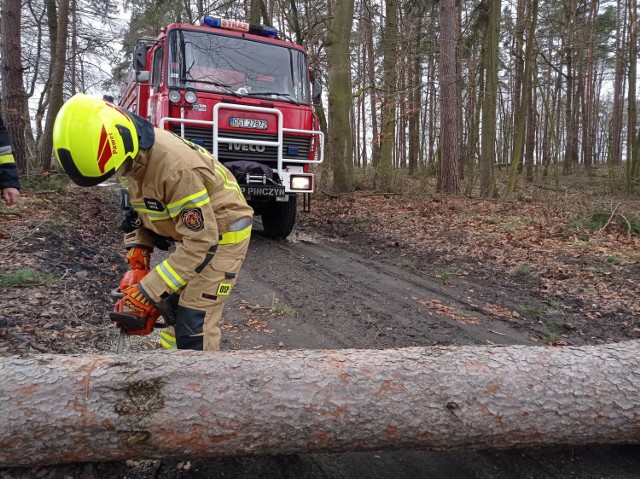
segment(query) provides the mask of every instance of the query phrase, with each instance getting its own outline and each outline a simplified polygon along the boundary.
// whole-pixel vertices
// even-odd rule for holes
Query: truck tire
[[[265,205],[261,215],[264,231],[264,235],[273,239],[285,239],[292,231],[295,223],[296,215],[296,195],[289,195],[289,201],[285,202],[279,202],[273,201]]]

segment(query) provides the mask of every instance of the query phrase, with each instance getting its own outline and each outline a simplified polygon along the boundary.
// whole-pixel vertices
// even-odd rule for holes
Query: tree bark
[[[633,188],[634,166],[639,160],[639,155],[638,148],[635,142],[638,122],[637,117],[637,96],[636,87],[637,83],[638,25],[637,12],[638,4],[638,0],[629,0],[629,41],[628,45],[629,51],[628,84],[627,141],[627,148],[625,182],[625,192],[630,193]]]
[[[609,167],[609,175],[612,180],[615,176],[613,166],[622,163],[621,145],[622,133],[623,126],[624,94],[625,48],[624,46],[627,33],[625,9],[623,0],[618,0],[616,10],[615,63],[613,103],[611,134],[611,152],[608,157]]]
[[[524,49],[525,35],[528,20],[527,11],[528,0],[517,0],[516,20],[514,34],[514,65],[512,105],[512,127],[511,138],[512,145],[515,149],[515,141],[517,126],[519,123],[519,116],[522,112],[520,107],[522,103],[522,98],[525,61],[525,53]],[[508,163],[512,163],[516,152],[511,150]],[[520,159],[522,156],[523,147],[521,144],[518,152]]]
[[[422,153],[420,147],[420,139],[421,135],[420,122],[420,115],[422,108],[422,79],[423,75],[421,46],[423,42],[425,28],[423,22],[426,9],[425,5],[418,4],[417,8],[408,10],[407,15],[414,15],[413,26],[414,33],[410,39],[416,46],[415,50],[408,55],[410,59],[410,87],[409,100],[410,108],[408,122],[409,135],[408,136],[408,159],[409,175],[416,177],[418,172],[418,167]]]
[[[441,90],[440,111],[441,149],[441,170],[442,192],[446,194],[459,194],[459,186],[460,136],[458,118],[458,83],[457,65],[458,59],[457,52],[458,38],[456,34],[456,16],[458,15],[456,7],[456,0],[444,0],[439,3],[440,13],[440,84]]]
[[[365,14],[365,24],[369,27],[364,29],[365,43],[367,54],[367,80],[372,87],[369,93],[371,120],[371,135],[372,139],[371,150],[372,167],[377,167],[379,160],[379,151],[380,141],[378,123],[377,92],[376,84],[377,74],[375,68],[375,62],[376,52],[374,48],[374,29],[375,27],[374,16],[371,11],[371,7],[368,1],[363,1],[363,7]]]
[[[55,51],[55,55],[52,59],[51,78],[51,87],[49,97],[49,105],[47,111],[45,126],[40,141],[39,147],[38,164],[42,170],[46,172],[50,171],[53,154],[53,128],[56,117],[64,102],[64,75],[66,67],[66,46],[68,35],[69,5],[70,0],[61,0],[57,12],[57,21],[55,35],[51,33],[51,43],[52,47]],[[47,2],[47,8],[52,9],[56,7],[54,2]],[[52,21],[50,18],[50,25]]]
[[[5,0],[1,9],[1,16],[0,25],[2,33],[0,37],[0,48],[2,87],[2,96],[4,100],[0,113],[4,116],[9,134],[15,161],[20,172],[26,173],[27,167],[26,145],[24,132],[28,121],[23,108],[27,100],[23,80],[23,70],[21,54],[22,50],[21,39],[21,23],[20,19],[21,5],[20,0]]]
[[[482,122],[480,168],[480,194],[484,197],[495,197],[497,192],[494,174],[496,140],[497,130],[496,126],[498,85],[499,36],[500,30],[501,0],[492,0],[487,3],[487,24],[485,46],[483,50],[483,61],[485,72],[484,90],[482,94]]]
[[[519,105],[517,107],[514,144],[507,188],[507,193],[514,193],[516,189],[517,178],[521,165],[524,150],[527,116],[531,105],[530,101],[532,92],[533,76],[535,69],[535,61],[536,57],[535,46],[535,31],[538,13],[538,0],[531,0],[529,8],[529,17],[527,27],[527,32],[525,52],[525,62],[522,80],[522,92]]]
[[[563,175],[569,175],[571,171],[572,165],[577,164],[578,160],[578,132],[577,111],[576,73],[577,67],[576,63],[577,49],[576,43],[577,27],[577,14],[578,12],[576,0],[565,0],[564,3],[566,30],[564,50],[564,54],[566,63],[566,103],[565,108],[566,140],[566,145],[563,163]]]
[[[597,14],[599,7],[599,0],[591,0],[589,8],[589,13],[586,21],[587,25],[586,31],[587,39],[586,66],[586,72],[584,82],[583,129],[582,128],[583,144],[583,162],[586,169],[589,170],[597,160],[595,156],[595,143],[597,139],[597,119],[595,115],[596,91],[596,60],[595,52],[597,37]]]
[[[44,355],[0,358],[3,379],[0,383],[0,467],[170,457],[216,457],[279,453],[416,448],[445,450],[565,444],[613,443],[640,444],[640,340],[618,344],[581,347],[444,347],[368,350],[237,351],[211,354],[189,351],[103,356]]]
[[[396,113],[398,89],[397,87],[398,79],[397,62],[398,14],[397,10],[398,6],[397,0],[385,0],[385,12],[386,16],[384,25],[383,62],[380,131],[379,160],[375,175],[375,189],[380,192],[390,192],[392,186],[393,166],[396,129]]]
[[[340,193],[352,191],[354,181],[353,150],[353,137],[351,123],[351,61],[349,49],[353,22],[354,4],[353,0],[337,0],[334,4],[334,14],[330,26],[325,33],[325,41],[327,60],[329,64],[328,77],[329,137],[327,144],[330,162],[333,173],[333,191]]]
[[[262,0],[250,0],[250,7],[249,22],[253,24],[258,24],[262,23],[261,20],[261,8]]]

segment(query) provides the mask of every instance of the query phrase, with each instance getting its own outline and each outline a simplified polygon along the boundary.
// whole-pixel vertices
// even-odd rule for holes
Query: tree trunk
[[[170,457],[219,457],[258,454],[415,448],[439,449],[527,447],[553,444],[640,443],[640,340],[610,345],[575,347],[440,347],[385,350],[359,350],[237,351],[211,354],[189,351],[161,352],[100,356],[45,355],[1,358],[0,407],[0,467]]]
[[[432,165],[436,163],[436,149],[440,147],[437,143],[437,123],[439,102],[438,102],[436,86],[436,77],[437,65],[434,57],[429,64],[428,72],[428,91],[425,108],[428,113],[428,144],[426,164],[428,165]]]
[[[460,181],[464,180],[465,160],[463,156],[463,152],[467,151],[464,144],[465,138],[463,127],[464,108],[463,95],[463,77],[461,57],[462,21],[462,0],[455,0],[455,8],[454,33],[456,41],[455,49],[456,53],[456,79],[457,77],[456,87],[457,119],[456,117],[459,149],[458,154],[458,162],[457,189],[454,194],[458,194]],[[466,160],[471,162],[471,158]]]
[[[595,142],[597,138],[597,119],[594,114],[595,108],[595,104],[598,100],[595,95],[596,82],[595,63],[596,65],[595,51],[597,36],[596,28],[597,14],[599,3],[597,0],[591,0],[587,23],[586,31],[588,38],[586,57],[586,73],[584,81],[584,86],[583,135],[583,162],[586,169],[590,170],[596,160],[594,156],[595,146]]]
[[[636,91],[637,77],[637,54],[638,50],[637,45],[638,38],[637,23],[637,0],[629,0],[629,46],[628,91],[627,156],[626,157],[625,189],[628,194],[632,191],[633,183],[633,173],[634,163],[638,161],[638,152],[635,143],[637,124],[637,95]]]
[[[375,62],[376,52],[374,48],[374,40],[373,42],[375,24],[374,17],[371,12],[371,7],[366,0],[363,4],[363,8],[365,12],[365,21],[368,28],[364,28],[367,56],[367,80],[372,87],[369,93],[369,97],[371,117],[371,136],[372,140],[371,149],[371,162],[373,167],[377,167],[379,160],[379,146],[380,140],[379,136],[378,119],[377,94],[376,82],[377,76],[375,69]]]
[[[381,113],[379,161],[376,169],[375,186],[377,191],[386,192],[391,192],[393,168],[393,162],[396,128],[397,84],[398,80],[397,63],[397,39],[398,35],[397,12],[397,0],[385,0],[385,11],[386,15],[384,28],[383,59]]]
[[[22,173],[26,173],[26,146],[24,133],[28,120],[24,113],[24,106],[26,102],[26,94],[23,82],[23,71],[21,53],[21,23],[20,18],[21,4],[20,0],[5,0],[1,10],[1,28],[2,34],[0,38],[1,46],[0,50],[2,61],[1,67],[3,104],[2,113],[5,119],[11,142],[14,158],[19,169]]]
[[[534,179],[534,174],[533,170],[534,166],[536,150],[536,132],[538,127],[537,122],[536,101],[535,88],[533,84],[534,79],[531,77],[528,86],[530,91],[529,95],[529,105],[527,111],[525,149],[524,157],[525,177],[526,182],[532,183]],[[532,72],[533,76],[537,75],[537,72]]]
[[[408,122],[409,135],[408,136],[408,160],[409,174],[415,177],[418,172],[418,168],[422,154],[420,146],[421,138],[424,134],[420,127],[420,114],[423,108],[422,101],[422,92],[423,72],[422,67],[423,61],[421,49],[425,35],[425,27],[423,19],[426,15],[426,6],[419,4],[414,8],[408,8],[407,15],[413,16],[412,25],[413,34],[409,39],[415,46],[409,55],[410,61],[409,69],[410,87],[409,99],[410,107]]]
[[[493,169],[495,162],[497,96],[498,92],[498,69],[499,41],[501,6],[501,0],[492,0],[487,3],[487,25],[485,45],[483,52],[483,61],[486,77],[483,83],[484,88],[482,94],[482,122],[480,168],[480,194],[484,197],[495,197],[497,192]]]
[[[249,18],[249,22],[253,24],[261,24],[261,6],[262,0],[250,0]]]
[[[543,171],[542,176],[547,177],[552,155],[552,147],[551,138],[553,135],[554,129],[553,125],[555,121],[554,111],[550,104],[551,92],[553,81],[553,70],[550,65],[546,65],[545,70],[543,83],[545,87],[540,87],[540,93],[542,101],[544,114],[540,122],[543,127],[543,134],[541,152]],[[552,49],[547,45],[548,51]]]
[[[527,7],[529,2],[526,0],[517,0],[515,29],[514,34],[514,64],[512,106],[512,125],[511,140],[514,151],[510,151],[509,161],[506,163],[512,163],[515,153],[515,138],[517,134],[516,130],[520,120],[518,116],[522,113],[520,107],[522,103],[525,59],[524,45],[527,22]],[[521,144],[518,152],[521,158],[523,149]]]
[[[331,23],[325,34],[325,42],[329,66],[328,73],[329,138],[327,143],[333,176],[333,190],[340,193],[351,191],[354,180],[353,151],[352,134],[350,115],[352,102],[351,95],[351,62],[349,50],[353,20],[354,4],[353,0],[337,0],[334,5],[334,14]]]
[[[611,153],[608,157],[610,179],[614,179],[614,173],[613,166],[622,163],[621,144],[623,124],[624,95],[623,91],[624,87],[625,55],[624,40],[627,34],[626,27],[625,14],[626,10],[623,6],[623,0],[618,0],[617,4],[615,46],[615,65],[613,103],[611,134]]]
[[[294,33],[295,42],[301,45],[305,42],[306,38],[302,30],[298,8],[295,0],[291,0],[289,4],[290,8],[288,13],[286,16],[289,24]],[[272,25],[271,23],[268,25]]]
[[[411,90],[409,94],[410,109],[408,121],[409,136],[408,141],[408,160],[409,174],[414,177],[417,175],[420,155],[420,114],[422,107],[422,92],[421,83],[422,79],[421,58],[421,54],[417,51],[413,53],[410,68],[411,74],[410,78],[411,82]],[[420,33],[421,23],[418,22],[417,44],[420,45]]]
[[[530,6],[531,12],[528,20],[527,33],[525,52],[525,62],[522,85],[522,92],[520,103],[517,107],[514,144],[513,149],[512,162],[510,168],[507,189],[508,194],[516,191],[517,176],[521,166],[521,162],[524,150],[526,127],[526,122],[530,106],[532,78],[533,73],[535,70],[535,40],[534,36],[537,20],[538,4],[538,0],[532,0]]]
[[[458,38],[456,34],[456,22],[457,15],[456,0],[441,0],[440,5],[440,73],[441,97],[440,105],[441,141],[440,145],[441,159],[441,171],[442,191],[446,194],[459,194],[459,182],[460,140],[458,117],[458,80],[457,67],[458,57],[457,52]]]
[[[77,60],[78,56],[78,21],[77,0],[70,0],[70,14],[71,20],[70,37],[71,35],[69,58],[70,82],[71,96],[75,95],[78,91],[78,64]]]
[[[51,73],[51,88],[49,98],[49,105],[47,111],[45,127],[40,139],[38,163],[40,167],[43,171],[49,171],[51,167],[52,154],[53,128],[56,117],[64,102],[63,92],[64,76],[66,64],[66,46],[68,34],[67,30],[69,15],[69,0],[60,0],[57,15],[56,33],[51,35],[52,41],[52,48],[55,52]],[[48,8],[55,8],[55,2],[47,2]],[[53,40],[55,36],[55,43]]]
[[[566,145],[563,163],[563,175],[570,174],[572,165],[577,163],[578,155],[578,137],[576,80],[576,76],[575,72],[577,68],[575,64],[576,56],[576,37],[577,11],[576,0],[565,0],[564,2],[566,29],[564,52],[566,64],[566,99],[565,112],[566,134]]]

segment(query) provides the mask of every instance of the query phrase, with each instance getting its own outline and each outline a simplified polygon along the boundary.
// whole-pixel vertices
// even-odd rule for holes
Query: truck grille
[[[275,167],[277,160],[277,148],[273,146],[267,146],[263,152],[247,151],[239,148],[229,149],[230,144],[221,142],[218,147],[219,161],[223,162],[239,160],[259,161]],[[311,138],[302,136],[284,135],[283,140],[283,156],[287,158],[297,158],[301,160],[308,160]],[[184,126],[185,138],[204,147],[212,153],[213,136],[212,131],[207,128],[192,127]],[[277,141],[277,135],[272,134],[239,132],[220,132],[220,137],[230,137],[248,140],[269,141]],[[179,136],[181,131],[180,125],[175,125],[170,129]]]

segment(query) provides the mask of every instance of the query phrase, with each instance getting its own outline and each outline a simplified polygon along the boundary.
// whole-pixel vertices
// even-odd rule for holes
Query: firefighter
[[[2,197],[8,207],[17,204],[20,195],[19,191],[20,187],[19,174],[18,169],[13,154],[8,132],[0,115],[0,188]]]
[[[136,275],[126,274],[121,283],[123,297],[116,306],[117,310],[153,321],[169,303],[168,298],[179,297],[175,316],[175,327],[162,330],[160,343],[166,348],[205,350],[219,350],[221,332],[218,325],[224,305],[236,281],[249,245],[253,211],[247,204],[233,175],[206,150],[168,131],[155,128],[147,121],[107,101],[77,93],[62,106],[54,125],[54,151],[59,164],[68,176],[79,186],[94,186],[116,175],[129,191],[131,204],[138,215],[137,228],[125,235],[126,257]],[[154,246],[153,237],[171,237],[176,243],[176,248],[166,259],[149,271],[149,258]]]

